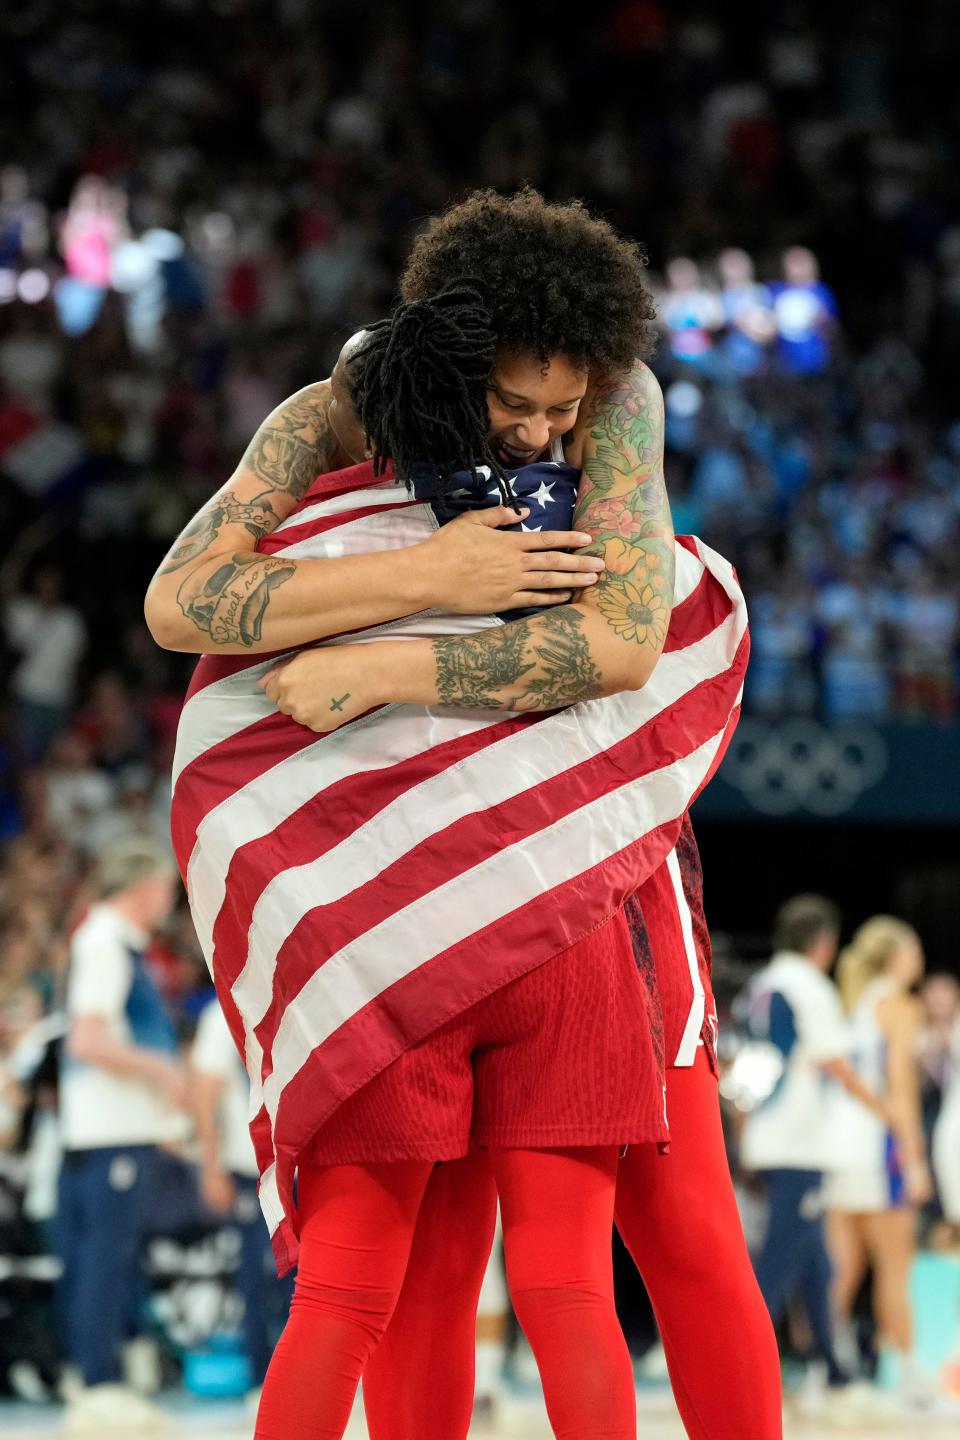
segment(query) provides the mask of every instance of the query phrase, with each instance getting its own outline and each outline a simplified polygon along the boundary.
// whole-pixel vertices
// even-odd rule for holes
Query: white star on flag
[[[521,531],[528,532],[534,531],[538,532],[543,528],[540,526],[529,526],[523,523],[520,526]]]
[[[545,481],[541,481],[539,489],[531,494],[528,498],[531,500],[536,501],[541,508],[546,509],[547,504],[551,501],[552,495],[553,485],[547,485]]]

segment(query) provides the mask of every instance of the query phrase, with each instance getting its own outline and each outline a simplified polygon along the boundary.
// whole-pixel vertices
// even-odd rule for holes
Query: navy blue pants
[[[142,1240],[146,1226],[155,1148],[148,1145],[97,1148],[66,1153],[60,1175],[57,1225],[60,1256],[62,1261],[61,1304],[67,1354],[88,1385],[119,1381],[122,1373],[120,1346],[129,1331],[138,1293],[138,1274]]]
[[[243,1332],[245,1349],[250,1362],[252,1383],[259,1388],[263,1383],[276,1338],[286,1321],[293,1289],[293,1276],[277,1279],[269,1234],[257,1196],[257,1179],[233,1173],[236,1190],[236,1199],[232,1221],[240,1231],[241,1245],[236,1283],[244,1305]]]
[[[757,1281],[774,1324],[778,1323],[792,1299],[799,1298],[804,1306],[818,1352],[827,1365],[829,1382],[836,1386],[846,1379],[837,1362],[834,1350],[830,1304],[831,1266],[825,1240],[821,1197],[822,1174],[816,1171],[785,1169],[762,1172],[768,1189],[769,1223],[763,1246],[755,1262]]]

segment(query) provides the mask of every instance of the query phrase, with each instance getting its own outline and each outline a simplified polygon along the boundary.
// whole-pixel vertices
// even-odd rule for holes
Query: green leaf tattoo
[[[601,677],[591,655],[588,639],[582,632],[583,616],[571,607],[559,607],[534,619],[515,621],[480,635],[433,640],[439,700],[441,704],[473,708],[551,710],[602,694]]]

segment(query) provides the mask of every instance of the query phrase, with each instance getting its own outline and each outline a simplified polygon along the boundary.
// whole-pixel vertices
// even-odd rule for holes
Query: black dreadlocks
[[[512,503],[503,469],[490,449],[486,390],[495,363],[495,342],[490,317],[478,290],[467,282],[446,285],[433,296],[399,304],[389,318],[369,326],[366,338],[348,362],[348,385],[357,415],[374,453],[374,472],[380,476],[391,458],[398,478],[407,482],[412,464],[427,461],[447,471],[488,466],[502,487],[506,503]]]

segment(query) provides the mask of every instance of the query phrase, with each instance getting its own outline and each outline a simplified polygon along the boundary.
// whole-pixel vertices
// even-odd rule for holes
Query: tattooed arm
[[[254,653],[293,648],[326,635],[411,614],[431,600],[424,598],[423,579],[411,561],[413,549],[382,555],[296,561],[257,553],[255,545],[293,512],[318,474],[354,463],[340,447],[329,418],[337,399],[334,384],[329,380],[309,385],[282,403],[260,426],[232,477],[192,520],[170,550],[151,583],[145,601],[145,616],[155,640],[165,648],[193,653]]]
[[[349,405],[335,369],[333,379],[307,387],[286,401],[263,422],[233,476],[186,527],[151,582],[144,607],[154,639],[164,648],[191,653],[257,653],[295,648],[325,636],[393,620],[433,606],[460,613],[487,613],[539,604],[556,604],[592,581],[600,562],[563,552],[588,544],[590,535],[562,532],[501,535],[496,527],[516,523],[516,513],[503,507],[462,516],[420,544],[367,555],[294,560],[257,554],[255,544],[291,514],[318,474],[354,463],[339,447],[330,421],[336,411]],[[359,433],[350,448],[362,453],[364,441]],[[341,414],[336,428],[349,431],[349,419]]]
[[[594,537],[590,552],[604,559],[607,569],[576,602],[472,636],[425,641],[383,642],[310,652],[275,670],[264,682],[268,694],[288,713],[315,730],[330,730],[379,703],[396,702],[505,710],[550,710],[582,700],[643,687],[662,653],[673,599],[674,566],[673,529],[663,478],[663,404],[658,383],[647,367],[638,361],[627,374],[594,387],[580,443],[583,474],[574,523]]]

